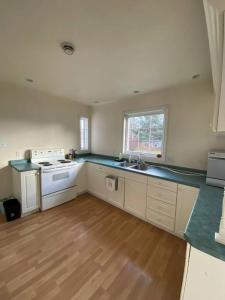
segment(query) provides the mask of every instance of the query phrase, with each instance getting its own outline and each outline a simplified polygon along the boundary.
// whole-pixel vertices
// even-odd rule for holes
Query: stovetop
[[[33,162],[35,163],[41,167],[42,168],[49,168],[49,167],[53,168],[57,168],[64,167],[68,165],[72,165],[77,164],[75,161],[67,160],[68,159],[63,160],[65,159],[62,159],[58,160],[48,160],[37,162]]]
[[[65,153],[64,149],[34,149],[32,150],[31,151],[31,162],[35,164],[36,164],[43,169],[49,169],[62,168],[68,166],[77,164],[77,162],[66,159],[65,158]]]

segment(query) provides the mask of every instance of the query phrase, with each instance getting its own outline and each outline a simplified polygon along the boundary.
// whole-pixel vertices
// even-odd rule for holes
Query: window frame
[[[168,108],[167,106],[163,106],[161,107],[155,107],[132,111],[124,112],[123,115],[123,154],[126,156],[130,156],[130,155],[138,157],[140,155],[147,161],[165,161],[166,159],[166,151],[167,139],[168,119]],[[150,153],[146,152],[136,151],[126,151],[127,147],[128,127],[127,125],[129,116],[130,117],[136,117],[145,115],[158,114],[163,112],[164,116],[164,124],[163,139],[162,144],[163,142],[162,151],[162,157],[158,158],[154,155]]]
[[[79,129],[80,139],[79,143],[80,145],[79,149],[80,147],[80,152],[88,152],[90,148],[89,138],[90,136],[90,125],[89,116],[85,115],[81,115],[79,118]],[[83,119],[87,119],[87,136],[88,134],[87,139],[87,148],[83,148],[81,147],[82,141],[81,126],[81,120]]]

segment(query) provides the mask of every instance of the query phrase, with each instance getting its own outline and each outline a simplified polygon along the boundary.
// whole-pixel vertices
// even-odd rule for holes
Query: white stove
[[[55,160],[57,161],[53,160],[54,161],[50,160],[46,160],[44,161],[36,162],[32,162],[34,163],[40,167],[42,169],[57,169],[64,168],[68,166],[76,165],[77,163],[73,161],[69,160]]]
[[[35,149],[31,151],[31,162],[37,165],[41,168],[41,209],[44,210],[58,205],[73,199],[77,196],[76,179],[78,174],[79,168],[79,164],[74,161],[65,159],[65,153],[64,149]]]
[[[65,159],[65,153],[64,149],[49,149],[47,150],[31,150],[31,162],[38,165],[41,169],[48,169],[63,168],[67,166],[75,165],[78,163],[76,162],[71,160]]]

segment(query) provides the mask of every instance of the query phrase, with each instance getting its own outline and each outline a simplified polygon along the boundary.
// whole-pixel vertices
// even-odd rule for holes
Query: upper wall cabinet
[[[224,27],[224,16],[225,4],[224,7],[220,4],[220,1],[212,0],[203,0],[205,11],[206,20],[208,33],[211,63],[213,82],[215,97],[215,101],[213,123],[213,132],[225,132],[225,76],[225,45],[224,47],[225,40],[224,36],[225,32]]]

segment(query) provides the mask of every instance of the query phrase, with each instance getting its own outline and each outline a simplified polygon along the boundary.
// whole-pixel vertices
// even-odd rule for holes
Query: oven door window
[[[54,181],[58,181],[63,180],[69,178],[70,175],[69,172],[62,172],[64,173],[55,174],[52,176],[52,180]]]

